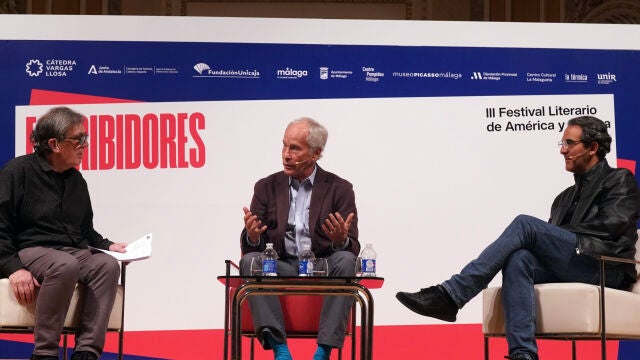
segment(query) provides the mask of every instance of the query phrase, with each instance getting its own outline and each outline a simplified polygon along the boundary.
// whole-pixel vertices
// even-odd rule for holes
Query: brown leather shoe
[[[431,317],[445,321],[452,322],[456,321],[458,307],[446,290],[440,284],[423,289],[416,293],[400,292],[396,293],[396,298],[404,305],[411,310],[421,315]]]

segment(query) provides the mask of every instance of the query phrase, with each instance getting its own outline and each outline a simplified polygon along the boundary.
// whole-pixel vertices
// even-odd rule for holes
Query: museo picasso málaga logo
[[[66,77],[69,73],[73,71],[77,64],[75,59],[48,59],[43,62],[38,59],[30,59],[25,66],[26,73],[31,77],[38,77],[43,74],[47,77]]]

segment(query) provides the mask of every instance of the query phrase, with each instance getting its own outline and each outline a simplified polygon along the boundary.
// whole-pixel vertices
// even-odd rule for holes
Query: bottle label
[[[277,261],[273,259],[264,259],[262,263],[262,267],[263,275],[267,276],[268,275],[274,275],[277,273],[276,268]]]
[[[361,269],[363,273],[371,274],[375,274],[376,270],[376,260],[374,259],[362,259],[361,262]]]
[[[313,276],[313,272],[314,266],[312,261],[308,260],[301,260],[299,263],[299,276]]]

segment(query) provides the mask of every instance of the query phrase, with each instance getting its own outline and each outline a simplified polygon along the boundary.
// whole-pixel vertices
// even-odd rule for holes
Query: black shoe
[[[58,356],[44,355],[38,355],[32,354],[31,358],[29,359],[34,360],[58,360]]]
[[[455,322],[457,313],[459,309],[457,305],[445,289],[440,284],[423,289],[416,293],[398,292],[396,297],[400,302],[411,310],[421,315],[431,317],[450,322]]]
[[[516,353],[512,355],[503,357],[506,359],[515,360],[536,360],[538,359],[537,356],[531,354],[527,352],[525,353],[519,352],[521,353]]]
[[[70,360],[97,360],[98,358],[99,357],[95,354],[89,351],[77,351],[72,354]]]

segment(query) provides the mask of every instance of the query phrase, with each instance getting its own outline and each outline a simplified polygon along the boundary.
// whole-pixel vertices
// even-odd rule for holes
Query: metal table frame
[[[218,280],[224,283],[227,288],[225,296],[226,309],[228,309],[229,299],[229,287],[237,287],[233,295],[231,305],[231,360],[238,360],[242,359],[241,330],[241,306],[250,296],[271,295],[312,295],[335,296],[348,296],[353,298],[359,303],[361,311],[360,360],[372,360],[372,354],[374,313],[374,300],[368,288],[380,288],[384,282],[383,278],[319,277],[302,278],[298,277],[249,277],[225,275],[219,276]],[[229,330],[228,321],[229,317],[228,310],[225,313],[225,360],[227,356],[227,335]]]

